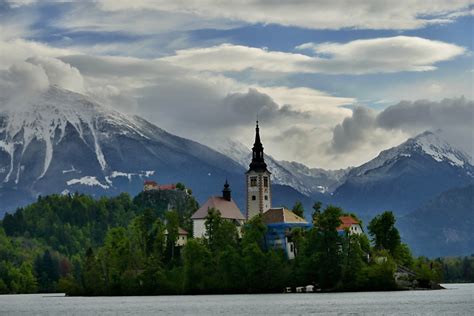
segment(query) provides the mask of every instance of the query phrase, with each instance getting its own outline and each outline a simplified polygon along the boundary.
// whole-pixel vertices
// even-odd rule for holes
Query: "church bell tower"
[[[267,170],[267,166],[264,160],[264,155],[263,146],[260,140],[258,120],[256,123],[256,130],[255,141],[252,150],[252,160],[249,166],[249,169],[246,173],[247,201],[246,219],[249,220],[255,215],[263,213],[271,208],[271,173]]]

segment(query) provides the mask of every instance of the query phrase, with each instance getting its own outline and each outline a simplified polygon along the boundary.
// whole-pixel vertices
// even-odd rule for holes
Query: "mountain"
[[[327,170],[316,168],[310,168],[301,163],[295,162],[281,161],[277,160],[270,155],[266,154],[265,159],[269,169],[272,173],[272,179],[273,183],[290,187],[310,197],[317,198],[328,199],[325,195],[333,191],[344,182],[346,175],[350,169],[331,170]],[[251,150],[243,144],[233,140],[225,139],[218,142],[214,145],[216,150],[228,156],[238,163],[244,168],[248,168],[249,161],[251,160]]]
[[[397,216],[404,215],[425,203],[432,198],[444,191],[473,183],[474,168],[470,157],[465,153],[453,147],[445,140],[441,131],[435,132],[426,132],[410,139],[398,146],[381,152],[376,158],[360,166],[349,171],[343,184],[336,189],[333,195],[335,203],[339,204],[357,213],[366,218],[370,217],[384,210],[393,210]]]
[[[450,256],[469,255],[474,253],[474,230],[472,229],[474,225],[474,185],[470,185],[465,187],[452,189],[442,193],[421,207],[399,219],[398,224],[403,239],[417,255],[424,255],[429,257]]]
[[[192,189],[195,196],[201,202],[211,195],[219,194],[224,181],[227,177],[234,192],[233,196],[241,207],[244,205],[244,173],[246,169],[225,155],[199,143],[173,135],[137,116],[128,116],[103,106],[86,96],[53,86],[45,92],[40,94],[30,102],[9,107],[0,113],[0,219],[5,211],[12,211],[17,207],[32,202],[37,196],[54,193],[81,192],[95,196],[108,195],[115,195],[121,192],[128,192],[134,195],[142,189],[144,179],[152,179],[162,183],[171,183],[182,182]],[[294,196],[296,192],[281,186],[280,190]],[[305,196],[297,192],[301,198]]]

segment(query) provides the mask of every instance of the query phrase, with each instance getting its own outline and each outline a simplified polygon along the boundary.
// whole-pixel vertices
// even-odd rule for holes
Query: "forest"
[[[184,187],[179,191],[142,192],[132,199],[127,193],[116,197],[95,199],[83,194],[40,196],[37,202],[6,215],[0,226],[0,293],[64,292],[70,295],[152,295],[230,293],[260,293],[281,292],[287,287],[305,286],[311,284],[324,291],[398,290],[394,275],[397,266],[401,265],[416,272],[416,283],[423,286],[442,281],[472,281],[474,257],[430,260],[424,257],[414,258],[407,245],[402,243],[391,212],[385,212],[372,219],[368,225],[368,235],[339,234],[336,229],[340,223],[339,218],[345,210],[329,205],[322,209],[320,203],[315,203],[312,216],[313,226],[310,230],[296,230],[292,232],[297,252],[295,260],[287,260],[283,251],[265,248],[265,227],[260,216],[256,216],[245,225],[241,238],[233,224],[221,218],[218,210],[210,209],[206,221],[207,239],[189,239],[184,247],[177,246],[178,226],[191,233],[192,227],[190,217],[199,205]],[[301,204],[296,203],[294,209],[295,213],[302,214]]]

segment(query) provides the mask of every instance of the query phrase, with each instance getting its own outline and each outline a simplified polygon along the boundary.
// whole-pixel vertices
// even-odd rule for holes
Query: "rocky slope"
[[[365,164],[351,170],[347,175],[345,182],[334,191],[334,201],[360,214],[370,216],[387,209],[393,211],[399,216],[404,214],[422,205],[432,198],[444,191],[456,187],[463,186],[473,183],[474,169],[469,156],[465,153],[455,148],[443,139],[442,132],[425,132],[411,139],[396,147],[381,152],[379,156]]]

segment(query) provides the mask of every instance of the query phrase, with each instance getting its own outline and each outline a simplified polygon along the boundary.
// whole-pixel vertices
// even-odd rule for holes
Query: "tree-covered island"
[[[351,234],[347,229],[342,234],[338,229],[342,215],[354,216],[335,206],[326,206],[322,211],[320,203],[315,203],[311,228],[291,230],[291,236],[295,249],[295,258],[289,261],[283,250],[267,246],[267,228],[260,214],[246,223],[240,232],[232,222],[221,217],[218,209],[209,209],[205,222],[206,235],[202,238],[192,238],[191,216],[199,207],[185,187],[167,191],[154,190],[141,193],[133,199],[125,193],[117,197],[94,199],[83,194],[53,195],[39,198],[37,202],[5,216],[0,227],[0,293],[64,292],[70,295],[144,295],[282,292],[286,289],[313,285],[315,290],[332,291],[394,290],[409,287],[430,287],[441,280],[446,266],[441,260],[429,260],[425,258],[413,258],[407,245],[401,243],[392,212],[385,212],[371,220],[368,226],[368,234]],[[185,243],[179,241],[183,231],[189,233]],[[301,214],[301,206],[296,204],[295,213]]]

